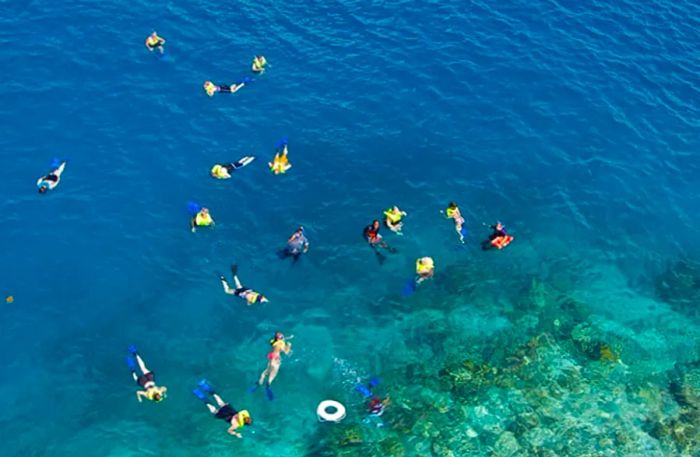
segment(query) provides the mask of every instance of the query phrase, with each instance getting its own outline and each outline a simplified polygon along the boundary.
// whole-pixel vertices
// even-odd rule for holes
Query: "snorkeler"
[[[455,202],[450,202],[449,206],[444,212],[447,218],[453,219],[455,224],[455,229],[459,236],[460,242],[464,243],[464,237],[466,236],[467,232],[466,228],[462,227],[465,221],[461,214],[460,210]]]
[[[264,56],[260,55],[259,56],[255,56],[252,63],[251,70],[256,73],[262,74],[264,71],[267,64],[266,58]]]
[[[387,244],[379,233],[380,228],[380,224],[378,220],[374,220],[371,224],[365,227],[363,231],[363,236],[368,243],[375,251],[381,264],[384,260],[384,256],[381,255],[377,249],[379,247],[383,248],[392,253],[396,253],[398,251]]]
[[[428,279],[432,278],[434,274],[434,260],[430,257],[423,257],[416,260],[416,276],[417,274],[416,284],[419,284]]]
[[[147,368],[144,362],[138,353],[136,348],[133,345],[128,348],[130,354],[127,358],[127,364],[131,372],[133,378],[136,383],[144,389],[136,392],[136,395],[139,402],[142,402],[142,397],[152,401],[159,402],[166,398],[167,387],[163,386],[159,388],[155,383],[154,373]],[[136,363],[143,374],[137,375],[137,368]]]
[[[190,222],[191,228],[192,233],[194,233],[197,227],[207,227],[215,225],[215,223],[209,212],[208,208],[200,208],[192,218]]]
[[[277,142],[276,147],[276,152],[274,157],[272,161],[268,163],[270,170],[275,174],[283,174],[287,172],[292,166],[289,162],[287,157],[288,153],[288,149],[287,138],[285,137]]]
[[[242,435],[236,430],[252,423],[252,419],[249,412],[245,410],[238,411],[232,407],[229,403],[225,403],[222,398],[218,395],[210,384],[204,378],[198,382],[198,388],[193,390],[193,394],[204,403],[215,418],[224,420],[229,423],[228,433],[242,439]],[[209,395],[215,400],[217,407],[210,403]]]
[[[156,49],[160,51],[161,55],[164,51],[164,45],[166,41],[165,39],[161,37],[154,31],[145,41],[145,45],[151,52]]]
[[[489,236],[488,239],[482,242],[482,250],[488,250],[492,248],[502,249],[510,244],[514,238],[510,235],[507,234],[505,227],[501,222],[497,221],[496,224],[489,226],[493,231]]]
[[[283,351],[286,355],[290,355],[292,343],[290,341],[286,340],[284,335],[280,331],[274,333],[274,337],[270,340],[271,350],[267,355],[268,364],[260,376],[257,385],[250,389],[252,393],[265,382],[265,378],[267,377],[267,381],[265,385],[267,396],[269,400],[273,400],[274,396],[270,386],[276,377],[278,373],[281,363],[281,354]]]
[[[64,161],[59,164],[58,167],[48,174],[42,177],[37,180],[38,192],[41,193],[45,193],[49,190],[53,190],[59,183],[63,172],[65,168],[66,162]]]
[[[244,156],[244,157],[235,162],[230,163],[226,164],[216,164],[212,167],[210,171],[210,175],[214,178],[219,179],[231,179],[231,172],[243,167],[251,163],[255,158],[254,156]]]
[[[378,417],[382,415],[385,409],[390,403],[390,398],[387,394],[387,397],[383,399],[376,395],[373,390],[380,382],[379,378],[374,377],[370,379],[367,385],[360,384],[355,386],[354,390],[362,394],[367,399],[371,399],[367,405],[367,410],[370,416]],[[376,425],[381,427],[381,422]]]
[[[400,210],[396,205],[392,207],[383,212],[385,217],[384,222],[387,228],[398,235],[404,235],[401,231],[403,226],[402,217],[408,214],[404,211]]]
[[[237,270],[238,268],[236,264],[231,264],[231,270],[236,288],[234,289],[230,288],[226,278],[221,274],[220,279],[225,293],[237,296],[246,300],[248,306],[258,303],[262,303],[270,301],[265,296],[249,288],[243,287],[237,275]]]
[[[252,79],[247,77],[239,81],[229,85],[219,85],[215,84],[210,81],[205,81],[203,87],[208,96],[213,96],[216,92],[227,93],[234,93],[241,89],[247,84],[252,82]]]
[[[308,240],[305,235],[303,226],[301,226],[287,239],[287,246],[278,253],[281,258],[292,257],[294,262],[298,260],[302,253],[307,253],[310,246]]]

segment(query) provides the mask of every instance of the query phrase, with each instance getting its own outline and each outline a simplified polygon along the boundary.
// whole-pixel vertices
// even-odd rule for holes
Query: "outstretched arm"
[[[228,430],[228,433],[239,438],[242,438],[242,435],[239,433],[235,431],[238,427],[235,425],[231,425]]]

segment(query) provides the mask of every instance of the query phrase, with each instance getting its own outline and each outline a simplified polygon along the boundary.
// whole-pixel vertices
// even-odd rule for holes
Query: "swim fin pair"
[[[216,393],[214,389],[209,382],[205,379],[201,379],[198,383],[198,388],[193,389],[193,394],[199,399],[205,403],[209,403],[209,399],[208,395],[213,395]]]
[[[136,348],[135,345],[130,345],[128,348],[129,355],[126,358],[126,362],[128,367],[132,372],[136,372],[137,370],[136,362],[135,357],[136,357],[138,353]]]
[[[417,288],[417,284],[415,276],[406,282],[402,290],[401,294],[403,297],[407,297],[413,295],[415,292]]]
[[[269,384],[265,384],[265,389],[266,395],[269,400],[274,400],[274,394]],[[254,385],[249,388],[248,389],[248,393],[254,394],[258,389],[261,385],[256,382]]]
[[[371,378],[366,386],[361,384],[355,386],[354,390],[362,394],[365,398],[369,398],[373,396],[372,389],[380,383],[380,378],[376,377]]]
[[[288,139],[286,136],[277,141],[276,145],[275,145],[277,149],[281,149],[288,144]]]

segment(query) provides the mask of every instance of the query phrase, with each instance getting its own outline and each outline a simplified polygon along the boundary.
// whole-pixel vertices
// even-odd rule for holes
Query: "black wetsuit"
[[[216,412],[215,417],[226,421],[230,422],[233,417],[239,412],[233,408],[230,404],[225,404]]]
[[[232,91],[232,86],[234,85],[217,85],[217,88],[218,86],[220,92],[227,93],[231,93]]]
[[[57,182],[58,180],[58,176],[52,173],[49,174],[42,178],[43,181]]]

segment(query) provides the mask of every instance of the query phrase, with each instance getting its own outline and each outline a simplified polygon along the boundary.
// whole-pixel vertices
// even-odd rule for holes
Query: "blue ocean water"
[[[481,313],[464,313],[463,329],[488,335],[505,325],[497,304],[534,275],[553,277],[562,269],[577,272],[572,292],[615,323],[666,337],[659,352],[670,366],[686,354],[682,341],[697,335],[698,322],[678,314],[653,297],[653,278],[678,258],[698,259],[700,83],[700,6],[688,1],[562,3],[553,1],[455,2],[159,2],[37,2],[0,4],[1,129],[2,258],[0,292],[15,297],[1,311],[0,433],[5,455],[321,455],[317,403],[330,396],[348,404],[349,421],[363,410],[351,387],[359,380],[426,358],[419,344],[402,350],[422,306],[440,307],[447,282],[479,290],[483,296],[463,294],[465,310],[478,305]],[[189,391],[205,375],[235,407],[251,409],[256,424],[241,442],[227,435]],[[403,237],[384,235],[399,250],[380,266],[360,237],[362,228],[393,203],[408,211]],[[293,355],[282,364],[273,402],[245,392],[264,367],[269,338],[276,329],[295,335]],[[137,404],[124,358],[127,345],[134,342],[169,393],[166,403]],[[270,296],[270,304],[252,307],[222,293],[217,277],[236,261],[243,283]],[[271,64],[266,73],[236,94],[207,97],[200,86],[206,80],[227,84],[248,75],[251,58],[263,53]],[[423,254],[436,259],[437,277],[408,301],[400,297],[401,288]],[[278,259],[275,252],[300,223],[307,228],[312,250],[295,265]],[[479,243],[495,219],[505,221],[517,240],[503,253],[480,252]],[[55,157],[69,161],[58,189],[39,197],[34,184]],[[438,213],[452,200],[458,201],[471,232],[465,247],[459,246],[452,225]],[[210,208],[217,227],[190,234],[186,206],[190,199]],[[209,179],[210,166],[254,154],[258,159],[227,182]],[[289,136],[290,173],[274,177],[265,166],[281,136]],[[167,58],[159,59],[142,44],[153,29],[167,39]],[[388,390],[414,381],[394,378]]]

